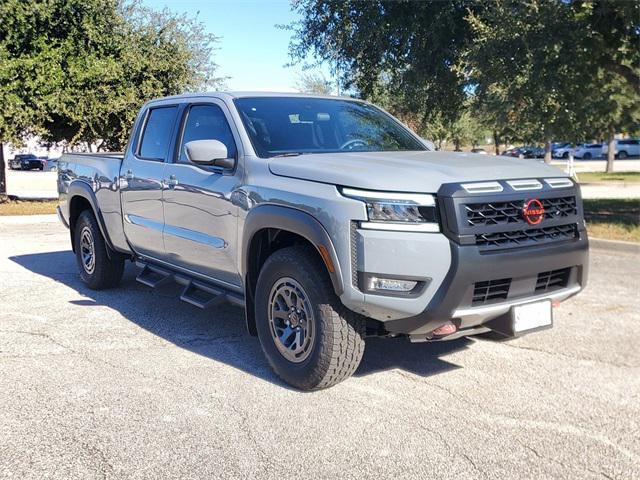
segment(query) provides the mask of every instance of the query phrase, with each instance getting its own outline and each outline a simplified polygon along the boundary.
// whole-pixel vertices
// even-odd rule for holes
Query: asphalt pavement
[[[640,479],[640,350],[638,346],[640,256],[592,250],[591,277],[587,290],[555,310],[555,328],[507,342],[465,339],[433,344],[411,344],[403,339],[368,341],[363,363],[354,377],[331,389],[305,394],[288,388],[274,376],[261,353],[259,342],[244,331],[242,310],[228,305],[206,313],[177,300],[177,289],[152,290],[134,281],[136,270],[129,266],[122,287],[109,291],[91,292],[80,282],[65,228],[44,216],[33,220],[0,218],[0,478],[90,479],[95,478],[356,478],[503,479],[507,478]]]

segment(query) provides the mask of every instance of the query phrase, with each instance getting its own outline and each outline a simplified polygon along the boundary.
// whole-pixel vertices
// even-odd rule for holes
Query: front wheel
[[[629,156],[628,155],[626,151],[620,151],[618,154],[618,158],[621,159],[625,159]]]
[[[98,225],[95,217],[90,210],[85,210],[80,214],[75,227],[75,250],[77,263],[81,278],[90,289],[97,290],[111,288],[117,286],[121,279],[124,271],[124,259],[118,254],[111,252],[111,256],[107,251],[107,246]]]
[[[365,319],[344,307],[335,294],[326,270],[313,250],[307,247],[295,246],[278,250],[267,259],[260,273],[256,290],[256,323],[259,339],[266,358],[278,376],[291,385],[304,390],[315,390],[330,387],[351,376],[360,364],[364,351]]]

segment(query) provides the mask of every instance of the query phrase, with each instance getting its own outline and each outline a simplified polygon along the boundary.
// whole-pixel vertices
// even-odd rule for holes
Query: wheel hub
[[[274,283],[270,293],[269,314],[269,325],[271,334],[276,347],[283,357],[292,362],[299,363],[305,360],[311,354],[315,332],[315,324],[312,307],[308,297],[302,286],[295,280],[289,277],[283,277]]]
[[[82,230],[81,234],[80,249],[82,262],[84,270],[89,274],[93,273],[95,266],[95,247],[93,237],[90,229],[85,226]]]

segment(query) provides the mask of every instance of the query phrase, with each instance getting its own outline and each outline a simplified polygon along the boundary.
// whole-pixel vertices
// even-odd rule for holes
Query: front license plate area
[[[553,322],[552,315],[552,306],[550,300],[520,305],[512,307],[511,312],[513,331],[515,335],[531,332],[551,327]]]

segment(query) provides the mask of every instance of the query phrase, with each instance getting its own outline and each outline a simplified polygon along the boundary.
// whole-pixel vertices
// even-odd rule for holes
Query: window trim
[[[240,155],[239,142],[233,126],[234,124],[226,111],[225,113],[225,106],[223,102],[207,101],[199,101],[191,103],[186,103],[181,114],[175,145],[169,162],[175,165],[182,165],[195,167],[214,173],[233,175],[237,171]],[[229,128],[236,150],[235,156],[227,158],[234,158],[235,164],[233,169],[226,169],[222,167],[216,166],[199,165],[192,162],[181,162],[179,157],[187,121],[191,109],[197,106],[213,106],[219,108],[225,119]]]
[[[165,163],[169,157],[171,150],[171,144],[174,140],[175,136],[175,130],[180,112],[180,104],[161,104],[156,106],[152,105],[147,107],[137,135],[137,139],[134,152],[136,159],[161,163]],[[169,140],[166,153],[164,158],[145,157],[141,155],[142,144],[151,112],[153,110],[163,109],[164,108],[175,108],[176,113],[169,137]]]

